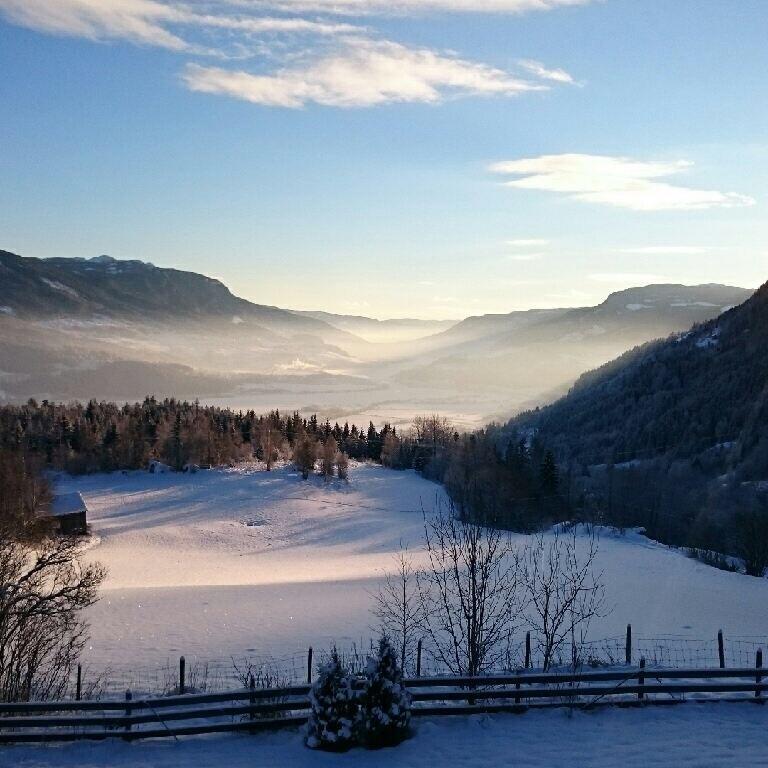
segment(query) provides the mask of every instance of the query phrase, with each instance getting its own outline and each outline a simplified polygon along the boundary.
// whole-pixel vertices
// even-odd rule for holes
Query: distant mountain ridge
[[[0,249],[0,311],[23,319],[60,318],[77,318],[86,319],[102,317],[145,321],[218,319],[235,324],[250,321],[269,329],[276,325],[297,332],[329,333],[332,327],[314,318],[301,316],[277,307],[255,304],[236,296],[220,281],[197,273],[155,266],[138,260],[118,260],[108,256],[100,256],[88,259],[74,258],[47,258],[23,257]]]
[[[692,459],[716,448],[730,454],[733,468],[738,467],[744,479],[768,479],[768,282],[744,303],[673,337],[645,344],[598,368],[582,375],[567,395],[547,407],[520,415],[509,423],[511,429],[535,430],[561,457],[584,464],[632,462],[672,453],[676,459]]]
[[[553,401],[582,374],[647,341],[684,330],[749,297],[751,290],[722,286],[647,286],[614,293],[596,307],[547,309],[468,318],[457,323],[403,318],[382,321],[362,316],[286,309],[256,304],[236,296],[221,282],[198,274],[103,256],[89,259],[27,258],[0,250],[0,399],[23,401],[26,397],[140,399],[147,394],[222,397],[251,408],[255,402],[300,408],[358,421],[396,419],[399,425],[408,424],[414,413],[442,412],[463,427],[477,427],[491,420],[504,420],[522,408]]]
[[[293,310],[295,314],[320,320],[339,329],[352,333],[372,343],[393,341],[400,342],[433,336],[453,326],[460,321],[454,320],[429,320],[413,318],[398,318],[381,320],[364,316],[340,314],[322,311]]]
[[[469,317],[443,332],[440,337],[461,340],[468,340],[514,333],[524,328],[536,327],[542,330],[537,336],[554,338],[558,332],[571,333],[578,326],[590,328],[593,324],[608,323],[604,330],[609,331],[655,327],[666,333],[671,323],[683,329],[743,302],[754,292],[750,289],[716,284],[707,284],[690,286],[679,284],[656,284],[640,287],[634,287],[612,293],[601,303],[593,307],[524,310],[505,314],[492,314]]]
[[[562,394],[582,373],[615,358],[635,346],[688,329],[696,323],[705,321],[746,300],[753,293],[749,289],[717,285],[688,286],[678,285],[651,285],[615,292],[595,307],[520,311],[507,314],[471,317],[422,343],[422,347],[432,347],[414,357],[414,364],[398,374],[401,381],[411,384],[418,382],[440,389],[460,389],[495,388],[499,391],[512,391],[522,395],[516,403],[542,403]]]

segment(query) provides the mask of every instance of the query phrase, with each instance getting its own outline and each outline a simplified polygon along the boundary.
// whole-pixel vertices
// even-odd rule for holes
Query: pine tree
[[[310,748],[331,751],[345,751],[353,745],[355,740],[354,727],[357,720],[358,705],[351,678],[342,667],[337,651],[334,649],[328,663],[322,667],[310,693],[311,710],[305,733],[305,743]]]
[[[366,683],[358,718],[358,728],[361,740],[368,748],[378,748],[399,744],[409,733],[411,713],[411,698],[402,681],[402,671],[399,666],[396,653],[386,636],[382,636],[379,641],[377,656],[369,658],[365,675]]]
[[[552,495],[556,493],[559,485],[559,478],[557,466],[555,462],[554,456],[551,451],[547,451],[542,462],[540,470],[540,480],[542,491],[546,494]]]

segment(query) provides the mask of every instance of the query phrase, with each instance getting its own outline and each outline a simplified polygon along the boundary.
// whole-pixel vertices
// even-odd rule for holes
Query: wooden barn
[[[87,505],[79,492],[69,492],[55,495],[47,515],[54,519],[59,533],[63,535],[83,535],[87,533]]]

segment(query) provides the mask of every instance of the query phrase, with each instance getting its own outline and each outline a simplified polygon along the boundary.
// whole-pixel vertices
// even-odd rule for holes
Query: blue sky
[[[262,303],[380,316],[452,317],[533,307],[594,304],[612,290],[647,282],[723,282],[753,287],[768,279],[768,87],[768,19],[764,0],[399,0],[198,0],[0,0],[0,170],[0,247],[26,255],[136,258],[220,277],[235,293]]]

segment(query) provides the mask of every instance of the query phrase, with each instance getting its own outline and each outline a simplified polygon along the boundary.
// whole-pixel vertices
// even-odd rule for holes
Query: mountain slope
[[[561,456],[582,464],[623,463],[668,455],[677,460],[694,460],[716,451],[728,457],[723,461],[744,480],[768,479],[768,282],[743,304],[683,334],[638,348],[581,377],[566,397],[539,411],[526,413],[509,423],[512,429],[537,430],[543,440]]]

